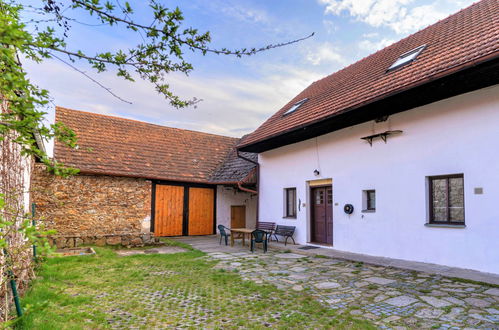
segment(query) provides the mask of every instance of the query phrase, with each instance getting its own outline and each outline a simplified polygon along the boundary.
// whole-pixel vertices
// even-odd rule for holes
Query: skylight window
[[[388,68],[387,72],[391,71],[408,64],[415,60],[420,53],[425,49],[426,45],[423,45],[403,54]]]
[[[295,111],[305,103],[308,99],[309,98],[306,98],[296,103],[289,108],[282,116],[287,115]]]

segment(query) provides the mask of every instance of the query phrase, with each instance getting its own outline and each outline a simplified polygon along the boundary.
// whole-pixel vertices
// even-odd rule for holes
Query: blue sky
[[[312,82],[332,73],[408,35],[473,3],[468,0],[226,0],[164,0],[169,7],[179,6],[184,13],[185,25],[195,27],[202,31],[210,31],[213,39],[211,46],[234,48],[261,46],[297,39],[315,32],[315,36],[300,43],[242,58],[227,56],[188,54],[187,58],[194,66],[194,71],[188,76],[175,74],[166,78],[175,92],[186,98],[198,97],[204,100],[195,108],[175,109],[162,97],[157,94],[149,83],[142,81],[131,83],[115,77],[113,72],[96,74],[82,63],[81,68],[122,97],[132,102],[132,105],[121,102],[81,75],[57,60],[49,60],[37,65],[24,60],[24,65],[32,81],[51,92],[54,104],[70,108],[146,121],[157,124],[239,137],[250,132]],[[85,50],[91,52],[132,47],[139,40],[124,29],[111,29],[72,23],[68,48]],[[134,19],[139,22],[149,23],[146,8],[142,7],[145,1],[129,1],[137,10]],[[78,13],[65,12],[71,16],[88,24],[93,20]],[[48,120],[52,120],[54,110],[49,110]]]

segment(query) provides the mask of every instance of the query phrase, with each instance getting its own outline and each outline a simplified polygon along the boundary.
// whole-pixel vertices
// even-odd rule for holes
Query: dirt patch
[[[139,249],[119,250],[115,252],[120,256],[126,256],[144,254],[172,254],[177,253],[188,252],[188,250],[180,247],[172,246],[161,246],[163,247],[158,247],[149,249],[145,249],[137,250]]]
[[[70,256],[87,255],[91,255],[95,254],[95,252],[92,248],[88,247],[89,248],[73,248],[63,249],[59,249],[55,251],[56,256]]]

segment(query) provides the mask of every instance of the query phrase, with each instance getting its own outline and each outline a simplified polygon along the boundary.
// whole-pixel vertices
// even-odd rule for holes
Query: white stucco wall
[[[231,187],[217,186],[217,226],[221,224],[229,228],[231,227],[231,205],[246,205],[246,228],[255,228],[256,224],[256,214],[257,196],[247,192],[238,191]]]
[[[391,116],[388,121],[377,124],[369,122],[318,137],[317,142],[313,139],[261,153],[259,157],[260,166],[260,217],[282,224],[297,226],[296,238],[298,243],[308,243],[309,207],[307,181],[325,178],[333,178],[333,245],[335,249],[373,255],[441,264],[495,273],[499,272],[499,85],[487,88],[455,97]],[[464,173],[465,197],[465,218],[466,228],[443,228],[427,227],[427,191],[426,184],[428,176]],[[287,187],[297,187],[297,197],[303,203],[296,220],[283,219],[283,190]],[[362,190],[376,189],[376,213],[360,213],[362,207]],[[380,140],[375,140],[372,147],[359,138],[390,129],[404,132],[389,138],[386,144]],[[347,215],[342,211],[345,203],[352,203],[356,209],[352,215]],[[473,194],[476,187],[483,187],[483,195]],[[313,172],[317,167],[321,173],[319,177],[314,176]]]

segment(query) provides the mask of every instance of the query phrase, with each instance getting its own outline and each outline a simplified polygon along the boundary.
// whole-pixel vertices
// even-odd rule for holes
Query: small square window
[[[296,198],[296,188],[285,188],[284,191],[284,217],[289,218],[296,218],[296,211],[297,207]]]
[[[428,192],[430,224],[463,225],[465,221],[464,196],[464,178],[463,174],[453,174],[455,175],[432,176],[428,178],[428,182],[429,192]]]
[[[372,189],[368,190],[363,190],[363,211],[370,212],[375,212],[376,208],[376,191]]]

